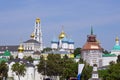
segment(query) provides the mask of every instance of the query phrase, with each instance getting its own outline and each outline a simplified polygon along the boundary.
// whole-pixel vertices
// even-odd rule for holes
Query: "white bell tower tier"
[[[34,31],[34,35],[35,35],[34,39],[40,43],[40,50],[43,50],[43,45],[42,38],[42,34],[41,25],[40,18],[36,18],[35,26]]]

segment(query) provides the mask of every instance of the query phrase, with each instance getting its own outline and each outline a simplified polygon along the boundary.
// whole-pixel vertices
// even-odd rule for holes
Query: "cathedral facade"
[[[73,40],[68,38],[65,32],[62,30],[62,32],[60,33],[58,38],[54,38],[51,42],[51,47],[53,51],[57,51],[55,50],[62,51],[66,51],[70,53],[73,53],[74,51],[74,41]]]

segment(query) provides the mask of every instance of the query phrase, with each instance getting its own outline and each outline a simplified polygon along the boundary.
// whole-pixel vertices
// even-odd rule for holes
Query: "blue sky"
[[[31,33],[33,32],[35,19],[38,17],[41,19],[42,30],[43,34],[43,38],[44,46],[50,46],[50,43],[53,38],[53,37],[57,37],[61,31],[62,25],[64,26],[64,30],[68,36],[74,40],[75,42],[75,46],[78,47],[82,47],[86,41],[87,37],[87,35],[91,33],[90,32],[91,25],[93,26],[94,32],[97,36],[97,39],[100,41],[101,45],[104,49],[111,50],[115,43],[115,39],[117,35],[120,39],[120,0],[0,0],[0,45],[13,45],[18,44],[22,41],[24,41],[28,40]]]

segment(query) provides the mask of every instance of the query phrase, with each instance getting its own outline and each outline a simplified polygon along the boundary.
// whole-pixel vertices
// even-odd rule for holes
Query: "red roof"
[[[100,46],[98,41],[96,39],[96,35],[90,34],[92,35],[88,35],[87,37],[87,41],[83,47],[82,50],[102,50],[101,46]]]
[[[82,49],[83,50],[102,50],[102,49],[98,42],[86,42]]]

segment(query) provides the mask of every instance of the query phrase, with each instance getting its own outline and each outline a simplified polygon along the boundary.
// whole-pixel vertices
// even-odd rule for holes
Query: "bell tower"
[[[40,50],[43,50],[43,46],[42,43],[43,45],[42,38],[42,34],[41,27],[41,23],[40,18],[36,18],[34,31],[34,40],[38,41],[40,44]]]

